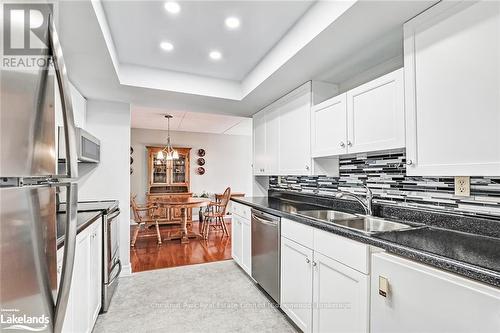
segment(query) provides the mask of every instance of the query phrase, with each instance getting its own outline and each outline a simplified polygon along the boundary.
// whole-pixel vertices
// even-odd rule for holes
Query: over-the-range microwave
[[[85,162],[98,163],[100,160],[100,140],[88,132],[81,128],[77,127],[75,134],[76,134],[77,158],[79,162]],[[64,133],[64,128],[60,126],[58,129],[58,157],[60,161],[64,161],[66,158],[65,146]]]

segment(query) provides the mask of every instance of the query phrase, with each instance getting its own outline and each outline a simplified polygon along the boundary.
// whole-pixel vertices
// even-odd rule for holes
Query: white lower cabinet
[[[312,331],[312,312],[311,305],[313,289],[311,288],[312,284],[312,271],[313,251],[310,249],[284,237],[281,237],[281,297],[280,304],[281,308],[304,333]]]
[[[368,332],[369,312],[369,276],[338,262],[319,253],[315,252],[314,259],[313,306],[313,332]]]
[[[242,234],[241,238],[242,240],[242,246],[241,265],[244,270],[251,276],[251,224],[250,220],[242,218],[242,226],[241,230]]]
[[[371,303],[371,317],[370,324],[372,333],[409,332],[500,332],[500,290],[447,272],[386,253],[372,254]],[[387,288],[378,280],[387,281]],[[381,295],[386,290],[385,296]]]
[[[77,235],[77,239],[73,274],[69,299],[65,319],[63,326],[62,332],[75,333],[87,333],[92,331],[94,325],[101,306],[102,259],[102,222],[95,222],[86,229]],[[60,275],[62,264],[64,247],[58,250],[58,284],[60,281]]]
[[[245,216],[251,214],[249,209],[250,208],[238,203],[234,202],[232,204],[232,233],[231,237],[232,251],[232,257],[237,264],[241,266],[247,274],[251,276],[251,219]],[[240,215],[245,215],[244,217]]]
[[[95,223],[93,226],[93,231],[90,236],[90,282],[89,295],[90,323],[90,327],[93,327],[101,308],[102,284],[102,232],[101,223]]]
[[[304,333],[318,332],[369,332],[369,275],[348,266],[354,263],[359,263],[359,258],[364,255],[367,262],[369,253],[368,246],[333,234],[329,239],[324,231],[310,228],[282,218],[282,226],[285,231],[286,237],[282,233],[281,242],[281,307],[288,316]],[[294,232],[294,224],[303,229],[304,239],[308,240],[307,233],[312,229],[313,239],[312,243],[307,241],[301,244],[299,234]],[[345,253],[341,256],[335,251],[339,248],[343,248]],[[329,247],[324,245],[326,241],[333,246]]]
[[[242,226],[241,217],[237,216],[238,215],[233,215],[232,220],[232,235],[231,239],[232,251],[232,257],[237,264],[241,265],[242,255]]]

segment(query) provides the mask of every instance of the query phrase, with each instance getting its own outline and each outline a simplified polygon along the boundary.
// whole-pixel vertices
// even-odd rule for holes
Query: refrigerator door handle
[[[58,333],[62,331],[64,321],[70,292],[73,273],[76,245],[77,223],[77,204],[78,198],[77,194],[78,190],[78,185],[75,183],[71,183],[67,185],[66,196],[66,202],[71,203],[67,206],[66,213],[66,227],[64,243],[63,261],[61,271],[60,284],[55,305],[54,320],[54,332]]]
[[[64,127],[66,158],[67,163],[66,170],[66,174],[58,177],[66,178],[65,181],[77,178],[78,174],[76,143],[76,132],[73,113],[72,103],[66,69],[61,46],[52,15],[50,15],[48,25],[49,44],[52,54],[52,58],[56,74],[61,100]],[[60,284],[54,308],[54,333],[61,333],[67,308],[73,274],[76,244],[77,220],[78,185],[75,183],[67,183],[66,200],[68,204],[66,210],[66,226],[64,242],[63,262],[61,271]]]
[[[67,160],[66,175],[58,175],[58,178],[67,178],[71,179],[77,178],[78,174],[76,140],[76,130],[74,122],[74,118],[71,95],[67,76],[67,72],[63,57],[62,49],[61,46],[52,15],[50,15],[48,24],[49,28],[49,40],[50,48],[52,51],[52,57],[56,74],[61,101],[64,127],[66,162]]]

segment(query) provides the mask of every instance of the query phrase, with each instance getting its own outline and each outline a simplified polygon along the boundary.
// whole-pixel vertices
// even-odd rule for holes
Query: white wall
[[[120,258],[123,264],[123,275],[130,274],[130,256],[129,252],[130,236],[130,212],[129,203],[130,183],[129,170],[130,142],[130,104],[92,100],[87,100],[86,130],[101,140],[101,160],[98,165],[86,164],[79,164],[79,200],[119,200],[121,213],[119,222],[120,230]]]
[[[191,147],[191,165],[190,169],[191,191],[196,194],[205,191],[211,193],[220,193],[229,185],[233,192],[243,192],[250,197],[252,193],[252,136],[181,132],[171,131],[171,141],[174,147]],[[167,131],[143,129],[131,129],[131,141],[134,152],[132,156],[134,160],[133,167],[134,171],[131,177],[131,192],[137,194],[138,202],[144,202],[148,184],[147,177],[147,154],[146,145],[160,146],[165,143]],[[203,157],[206,161],[205,167],[206,171],[204,175],[196,174],[197,149],[204,148],[207,154]]]

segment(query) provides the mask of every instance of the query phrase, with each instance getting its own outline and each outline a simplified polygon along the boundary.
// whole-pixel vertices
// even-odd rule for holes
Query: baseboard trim
[[[120,277],[127,277],[132,275],[131,264],[129,263],[126,265],[122,265],[122,273],[121,271]]]

